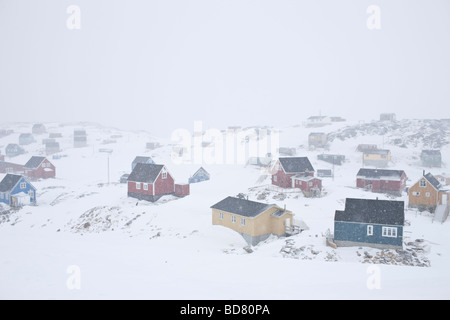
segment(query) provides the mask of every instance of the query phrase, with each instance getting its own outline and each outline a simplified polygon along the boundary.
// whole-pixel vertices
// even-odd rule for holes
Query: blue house
[[[20,175],[11,174],[7,174],[0,183],[0,201],[12,207],[19,207],[24,205],[35,204],[36,202],[36,188],[24,177]]]
[[[133,171],[135,167],[138,163],[147,164],[155,164],[151,157],[145,156],[138,156],[132,161],[131,171]]]
[[[30,133],[23,133],[19,135],[19,145],[27,145],[35,142],[35,140],[32,134]]]
[[[402,249],[403,245],[404,207],[404,201],[399,201],[346,198],[345,211],[336,211],[334,219],[334,243],[338,246],[366,246],[384,249]]]
[[[194,183],[196,183],[209,180],[210,178],[210,176],[208,172],[202,167],[196,171],[193,176],[189,178],[189,184]]]

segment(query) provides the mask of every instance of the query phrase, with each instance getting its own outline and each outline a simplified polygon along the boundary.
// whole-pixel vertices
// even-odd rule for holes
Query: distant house
[[[154,164],[154,162],[152,158],[147,156],[136,156],[131,165],[131,170],[134,170],[135,166],[139,163],[144,164]]]
[[[439,181],[441,185],[450,185],[450,175],[442,174],[438,174],[433,176]]]
[[[74,146],[75,148],[79,148],[86,147],[87,145],[87,134],[85,130],[83,129],[75,129],[74,132],[74,139],[73,137]]]
[[[307,157],[280,157],[274,165],[274,172],[272,175],[272,184],[284,188],[292,188],[293,185],[292,178],[297,175],[308,176],[314,176],[314,169]]]
[[[58,133],[52,132],[53,133],[49,133],[49,138],[53,139],[57,138],[61,138],[62,137],[62,133]]]
[[[361,188],[369,190],[373,192],[388,193],[397,195],[401,195],[401,193],[406,187],[406,182],[407,178],[406,173],[402,170],[374,169],[362,168],[357,172],[356,187]]]
[[[333,173],[331,169],[318,169],[317,172],[317,177],[321,178],[322,177],[333,177]]]
[[[59,142],[54,141],[52,142],[47,142],[45,145],[46,150],[45,148],[46,155],[52,155],[61,151]]]
[[[364,152],[377,150],[378,149],[376,144],[359,144],[356,150],[360,152]]]
[[[298,188],[302,190],[304,195],[307,197],[318,197],[321,195],[322,187],[322,180],[318,178],[311,176],[307,174],[300,174],[296,175],[291,178],[292,182],[292,188]]]
[[[120,177],[119,182],[122,184],[124,184],[128,182],[128,178],[130,174],[124,174]]]
[[[4,203],[12,207],[19,207],[24,205],[35,204],[36,202],[36,188],[24,177],[20,175],[11,174],[7,174],[0,183],[0,202]]]
[[[209,180],[210,178],[210,174],[202,167],[201,167],[190,177],[188,182],[191,183],[196,183]]]
[[[383,113],[381,114],[380,115],[380,121],[394,121],[396,120],[396,116],[395,113]]]
[[[336,165],[340,165],[345,161],[345,157],[344,155],[328,154],[321,154],[317,156],[317,159],[320,160]]]
[[[39,156],[33,156],[24,166],[25,176],[29,178],[34,180],[39,179],[44,179],[55,178],[56,174],[56,168],[47,158]]]
[[[441,167],[442,161],[441,153],[440,150],[422,150],[420,157],[422,162],[422,165],[426,167]]]
[[[298,225],[294,225],[293,213],[274,204],[269,204],[233,197],[228,197],[211,206],[212,212],[212,225],[220,225],[229,228],[241,234],[249,245],[255,245],[266,239],[271,235],[282,236],[288,236],[300,232],[302,228]]]
[[[328,136],[326,133],[320,132],[313,132],[309,134],[308,139],[308,143],[309,147],[311,147],[318,148],[316,147],[322,148],[326,146],[328,142]]]
[[[11,134],[15,131],[12,130],[2,129],[0,129],[0,138],[2,138]]]
[[[41,123],[36,123],[38,124],[34,124],[32,128],[32,133],[35,134],[42,134],[46,133],[46,127]]]
[[[295,156],[296,154],[296,148],[282,147],[281,146],[278,150],[278,152],[280,155],[287,156]]]
[[[27,145],[31,144],[35,142],[35,140],[32,134],[30,133],[23,133],[19,135],[19,145]]]
[[[142,200],[154,202],[156,201],[165,195],[174,194],[175,188],[174,178],[173,178],[164,165],[154,164],[148,164],[138,163],[136,165],[128,178],[128,196]]]
[[[12,157],[20,155],[24,153],[26,151],[17,144],[8,144],[5,149],[5,153],[7,157]]]
[[[447,206],[450,193],[450,191],[445,189],[435,177],[430,173],[425,174],[425,170],[422,177],[412,186],[408,190],[409,207],[413,208],[417,208],[420,210],[427,210],[430,212],[435,212],[436,208],[440,205]]]
[[[307,127],[319,127],[331,124],[331,120],[330,117],[326,116],[311,116],[308,118],[306,123]]]
[[[404,201],[361,199],[347,198],[344,211],[336,210],[334,220],[334,241],[338,247],[357,246],[365,246],[383,249],[402,249],[403,245],[403,228],[405,219],[404,214]]]
[[[368,151],[364,151],[363,154],[363,165],[379,167],[381,168],[383,167],[387,167],[391,159],[391,154],[390,150],[378,149],[376,150]]]
[[[0,173],[5,173],[18,174],[22,175],[24,172],[24,170],[23,165],[18,164],[9,162],[5,162],[4,161],[0,162]]]
[[[161,145],[157,142],[147,142],[146,145],[146,149],[149,150],[153,150],[160,147]]]
[[[344,122],[347,121],[343,118],[338,116],[333,116],[331,117],[330,118],[331,122]]]

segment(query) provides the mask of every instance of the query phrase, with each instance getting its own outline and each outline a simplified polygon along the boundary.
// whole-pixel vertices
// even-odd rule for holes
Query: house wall
[[[22,192],[28,194],[29,194],[31,190],[30,198],[30,202],[35,203],[36,201],[36,192],[29,182],[28,182],[23,178],[21,178],[17,184],[11,191],[7,200],[5,201],[1,201],[6,203],[11,206],[11,197]],[[26,184],[25,188],[21,188],[21,183],[26,183]],[[5,199],[0,199],[3,200]]]
[[[403,235],[403,227],[401,226],[371,224],[373,227],[373,236],[367,236],[367,227],[370,224],[361,223],[334,221],[334,242],[339,246],[346,246],[366,244],[372,244],[381,247],[402,247]],[[397,237],[386,237],[382,236],[382,226],[389,227],[393,227],[397,228]]]
[[[438,191],[423,177],[408,189],[408,193],[409,203],[409,207],[435,207],[438,203]],[[420,181],[426,181],[426,187],[420,187]],[[413,195],[414,192],[421,192],[418,196]],[[430,195],[428,198],[426,195],[429,191]]]
[[[313,188],[317,188],[320,190],[322,190],[322,181],[319,179],[315,178],[308,181],[305,181],[297,179],[292,179],[293,181],[293,187],[298,188],[299,188],[303,191],[308,192]],[[313,183],[312,184],[310,187],[309,183]]]
[[[142,184],[141,182],[141,188],[139,189],[136,188],[136,182],[132,181],[128,181],[128,193],[136,194],[149,195],[154,195],[153,192],[153,184],[148,184],[148,190],[144,190],[143,182]]]
[[[229,228],[242,234],[245,234],[253,237],[271,234],[281,236],[285,234],[285,223],[286,219],[289,219],[290,225],[293,225],[293,214],[289,211],[280,217],[271,216],[271,214],[281,208],[276,207],[272,207],[255,217],[251,218],[220,210],[212,209],[212,225],[221,225]],[[245,225],[241,225],[241,218],[245,218]],[[236,216],[236,222],[232,223],[232,216]],[[220,212],[223,212],[223,219],[220,219]]]
[[[162,177],[162,171],[155,182],[155,195],[161,195],[174,193],[175,190],[174,185],[174,180],[171,175],[167,172],[167,176],[165,180]]]
[[[185,196],[189,195],[190,191],[190,187],[189,184],[176,184],[174,185],[175,191],[175,195],[178,196]]]
[[[291,177],[295,175],[296,174],[287,174],[282,170],[284,169],[281,169],[276,172],[276,173],[272,175],[272,184],[283,188],[288,188],[292,187],[292,184]]]
[[[387,180],[369,179],[357,178],[357,182],[356,184],[357,188],[366,188],[370,185],[372,186],[371,190],[374,192],[380,192],[399,191],[399,192],[405,189],[406,185],[406,177],[405,179],[402,175],[402,179],[397,181],[398,180]]]

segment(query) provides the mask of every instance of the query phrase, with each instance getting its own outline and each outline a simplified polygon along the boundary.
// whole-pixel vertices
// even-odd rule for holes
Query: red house
[[[188,184],[175,184],[174,187],[175,188],[174,192],[175,196],[182,197],[186,196],[190,194],[190,185]]]
[[[174,194],[175,190],[174,178],[173,178],[164,165],[152,164],[137,163],[133,170],[128,178],[128,196],[141,200],[145,200],[155,202],[164,195]]]
[[[25,176],[31,179],[42,179],[55,178],[56,174],[56,168],[47,158],[38,156],[33,156],[24,166],[24,172]]]
[[[282,157],[277,160],[274,166],[274,170],[275,172],[272,176],[272,184],[284,188],[289,188],[293,187],[293,182],[291,178],[297,175],[314,177],[314,169],[311,164],[307,157]]]
[[[322,187],[322,180],[318,178],[314,177],[310,175],[303,175],[299,174],[301,175],[296,175],[291,178],[292,180],[292,187],[301,189],[305,195],[305,196],[310,197],[317,197],[321,195]]]
[[[0,164],[0,173],[7,174],[17,174],[21,175],[25,172],[24,171],[23,165],[17,164],[14,163],[1,161]]]
[[[400,194],[406,188],[406,184],[407,176],[403,170],[374,169],[363,168],[359,170],[357,176],[357,180],[356,182],[357,188],[362,188],[370,190],[373,192],[381,193],[385,193]]]

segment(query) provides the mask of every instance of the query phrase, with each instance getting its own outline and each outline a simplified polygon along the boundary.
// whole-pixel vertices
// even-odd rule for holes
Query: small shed
[[[423,166],[430,167],[441,167],[442,161],[441,151],[439,150],[422,150],[420,158],[421,158],[422,164]]]
[[[318,160],[320,160],[336,165],[343,165],[341,164],[345,161],[345,157],[344,155],[328,154],[321,154],[317,156]]]
[[[17,144],[8,144],[5,149],[5,153],[7,157],[12,157],[20,155],[24,153],[26,151]]]
[[[19,135],[19,145],[27,145],[31,144],[35,142],[35,140],[32,134],[30,133],[23,133]]]
[[[32,133],[35,134],[42,134],[46,133],[46,128],[44,124],[40,123],[37,123],[33,125],[32,129]]]
[[[309,147],[324,147],[327,145],[328,141],[328,136],[326,133],[320,132],[311,132],[308,137],[308,141]]]
[[[210,178],[210,174],[202,167],[201,166],[189,179],[189,183],[196,183],[209,180]]]
[[[174,191],[175,196],[179,197],[183,197],[189,195],[190,193],[190,185],[188,184],[176,184],[174,185],[175,193]]]

